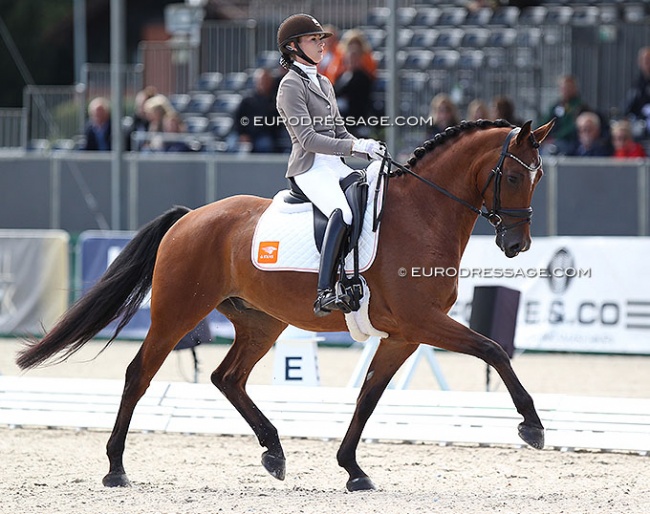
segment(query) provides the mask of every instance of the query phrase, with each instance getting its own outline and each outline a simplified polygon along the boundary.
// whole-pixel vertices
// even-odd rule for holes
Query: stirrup
[[[314,304],[314,312],[317,317],[323,317],[328,315],[335,310],[339,310],[346,314],[352,312],[352,309],[350,305],[351,299],[345,292],[345,291],[339,281],[336,285],[336,292],[330,289],[326,289],[318,293],[318,296]]]

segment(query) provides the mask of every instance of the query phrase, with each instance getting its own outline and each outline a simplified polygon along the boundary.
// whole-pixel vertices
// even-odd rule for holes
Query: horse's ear
[[[555,124],[556,118],[552,118],[549,122],[535,130],[533,133],[535,140],[539,143],[543,142],[548,135]]]
[[[528,120],[527,123],[526,121],[517,135],[516,140],[516,144],[519,145],[529,137],[531,133],[531,128],[532,120]]]

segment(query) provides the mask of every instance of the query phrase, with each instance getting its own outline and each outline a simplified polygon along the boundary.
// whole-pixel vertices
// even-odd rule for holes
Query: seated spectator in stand
[[[176,112],[171,112],[166,114],[163,120],[164,137],[163,144],[163,148],[165,152],[189,152],[193,149],[181,138],[174,140],[172,136],[175,134],[182,134],[187,133],[187,128],[180,114]]]
[[[282,151],[280,142],[281,138],[281,130],[285,130],[277,120],[279,116],[276,106],[275,95],[276,80],[270,70],[259,68],[254,73],[255,90],[252,94],[243,98],[234,114],[233,127],[230,138],[230,146],[233,151],[240,151],[244,148],[255,153],[273,153]]]
[[[159,151],[163,150],[163,143],[161,138],[156,138],[151,135],[164,132],[164,117],[175,112],[168,98],[164,95],[158,94],[145,101],[143,108],[148,124],[147,138],[143,142],[140,149],[144,151]]]
[[[467,108],[467,115],[466,117],[467,121],[476,121],[480,119],[485,120],[491,119],[489,109],[487,104],[481,99],[476,98],[470,102]]]
[[[333,59],[327,67],[327,76],[334,85],[339,77],[344,73],[347,68],[344,56],[347,48],[351,43],[360,45],[362,49],[362,53],[359,66],[362,69],[370,76],[373,81],[376,77],[377,65],[372,54],[372,49],[362,30],[357,29],[350,29],[344,33],[339,44],[340,60]]]
[[[343,66],[344,53],[338,36],[338,29],[332,25],[324,26],[324,31],[333,34],[330,37],[323,40],[325,44],[323,59],[318,63],[317,68],[318,72],[329,79],[332,84],[335,83],[339,73]]]
[[[543,144],[544,153],[562,155],[566,155],[574,150],[576,146],[578,137],[576,126],[576,119],[581,112],[588,110],[588,106],[581,98],[577,81],[575,77],[571,75],[565,75],[560,78],[558,83],[559,91],[559,98],[549,109],[543,123],[549,122],[552,118],[557,118],[553,128]]]
[[[568,154],[575,156],[598,157],[613,156],[613,149],[609,140],[603,136],[600,117],[596,112],[586,111],[577,116],[576,123],[578,135],[578,143],[574,150]]]
[[[515,106],[513,100],[506,96],[496,96],[492,102],[492,119],[502,119],[507,121],[513,125],[519,127],[523,124],[515,115]]]
[[[428,136],[430,138],[443,131],[448,127],[458,125],[460,121],[457,107],[449,95],[445,93],[439,93],[433,97],[430,106],[430,111],[429,115],[432,120],[432,125],[429,129]]]
[[[341,115],[346,121],[347,127],[350,133],[359,138],[370,138],[370,127],[368,123],[369,117],[372,113],[372,100],[371,96],[374,80],[363,66],[363,59],[366,49],[363,42],[360,38],[352,38],[346,42],[344,58],[345,70],[334,83],[334,90],[336,94],[338,107]],[[353,120],[354,124],[347,123],[348,120]]]
[[[627,120],[620,120],[612,123],[611,128],[611,134],[614,151],[614,157],[619,158],[645,157],[647,156],[643,145],[635,141],[633,137],[631,123]]]
[[[89,121],[84,131],[85,143],[84,150],[95,151],[111,151],[111,121],[110,104],[107,98],[101,97],[96,97],[89,103],[88,108]]]
[[[153,86],[148,86],[137,92],[134,101],[134,111],[129,128],[126,149],[129,150],[139,150],[139,145],[133,146],[132,134],[139,132],[148,132],[149,123],[144,110],[144,105],[147,100],[157,95],[157,89]]]
[[[644,47],[639,50],[638,57],[638,63],[639,73],[636,82],[630,92],[625,111],[626,115],[630,116],[634,119],[643,121],[645,125],[644,137],[650,136],[650,47]]]

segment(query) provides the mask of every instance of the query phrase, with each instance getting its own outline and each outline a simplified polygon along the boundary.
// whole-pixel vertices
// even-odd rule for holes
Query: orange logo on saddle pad
[[[259,243],[257,262],[263,264],[272,264],[276,263],[278,259],[279,247],[279,241],[263,241]]]

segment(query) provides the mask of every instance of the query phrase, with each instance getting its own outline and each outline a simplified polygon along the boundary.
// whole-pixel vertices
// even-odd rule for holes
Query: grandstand
[[[388,1],[347,2],[338,0],[309,2],[314,16],[343,30],[361,27],[372,45],[379,68],[373,100],[377,114],[385,114],[387,94],[396,94],[399,116],[427,116],[431,98],[440,91],[451,93],[463,112],[472,98],[490,99],[500,94],[513,98],[520,118],[538,120],[556,95],[556,77],[568,72],[578,76],[583,96],[589,105],[610,117],[619,116],[629,86],[636,71],[636,50],[650,43],[650,2],[646,1],[544,1],[533,7],[467,8],[468,1],[396,0],[397,77],[395,87],[387,87],[393,78],[386,69],[387,44],[390,38]],[[187,41],[141,42],[138,63],[128,71],[127,95],[131,96],[143,84],[153,84],[172,99],[175,107],[186,119],[191,132],[223,142],[231,127],[231,114],[243,96],[252,89],[252,73],[256,67],[278,68],[274,42],[277,26],[288,14],[306,9],[304,1],[235,1],[237,19],[204,21],[199,44]],[[64,140],[58,147],[70,147],[70,141],[80,134],[84,111],[81,107],[94,93],[107,89],[106,66],[102,69],[86,67],[84,91],[71,85],[64,94],[58,87],[56,99],[47,89],[33,87],[25,93],[21,146],[36,148]],[[426,136],[422,126],[399,128],[399,150],[411,148]],[[76,115],[59,114],[65,102],[76,104]],[[4,145],[17,145],[16,139],[0,142]],[[203,145],[207,150],[226,146]]]

